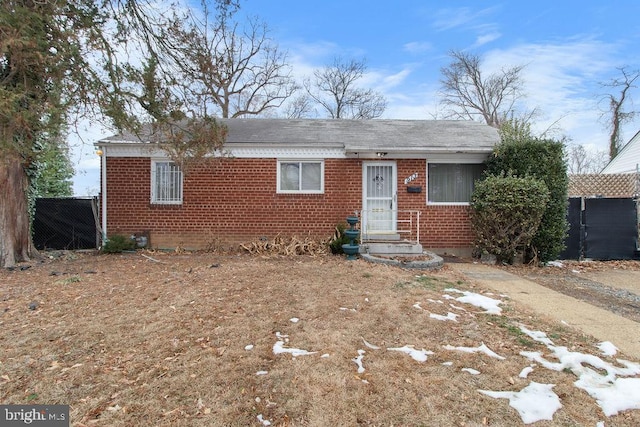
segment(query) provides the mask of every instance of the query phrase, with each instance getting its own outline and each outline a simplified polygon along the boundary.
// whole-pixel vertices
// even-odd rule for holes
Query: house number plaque
[[[418,174],[417,172],[413,174],[406,178],[405,177],[404,183],[405,185],[413,181],[418,178]]]

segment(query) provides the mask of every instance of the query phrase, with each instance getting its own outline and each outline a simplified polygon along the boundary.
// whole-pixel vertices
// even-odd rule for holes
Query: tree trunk
[[[33,252],[30,230],[30,223],[27,194],[28,190],[28,179],[19,156],[5,153],[4,158],[0,160],[0,267],[13,267],[16,262],[28,261]]]

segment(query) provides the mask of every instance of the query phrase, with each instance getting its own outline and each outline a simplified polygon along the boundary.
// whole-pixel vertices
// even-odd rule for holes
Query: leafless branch
[[[513,114],[516,102],[523,96],[521,73],[523,66],[519,66],[503,69],[499,72],[485,77],[481,69],[481,60],[479,56],[461,51],[451,51],[450,55],[453,61],[449,66],[442,68],[441,88],[442,102],[448,109],[448,116],[461,119],[475,120],[479,118],[490,126],[499,127],[506,117]]]
[[[364,61],[351,60],[347,62],[336,56],[332,65],[328,65],[321,69],[315,70],[313,79],[307,78],[303,84],[308,95],[327,113],[330,118],[339,119],[343,118],[352,119],[370,119],[380,117],[386,108],[386,99],[380,94],[371,89],[365,89],[357,87],[357,81],[362,78],[366,70],[366,65]]]

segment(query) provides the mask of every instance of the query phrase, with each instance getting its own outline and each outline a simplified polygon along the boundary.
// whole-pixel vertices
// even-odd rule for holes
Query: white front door
[[[382,162],[363,162],[363,206],[361,230],[364,235],[391,235],[396,233],[396,229],[397,209],[396,205],[397,199],[397,182],[396,163],[391,161],[386,161]]]

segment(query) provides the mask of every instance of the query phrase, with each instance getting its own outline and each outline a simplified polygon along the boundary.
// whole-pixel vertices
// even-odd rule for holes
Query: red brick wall
[[[427,189],[426,160],[422,159],[397,160],[398,170],[398,210],[421,210],[420,231],[420,241],[425,249],[430,248],[448,249],[459,248],[470,248],[473,237],[470,225],[469,206],[445,205],[427,205]],[[409,193],[406,187],[422,187],[422,193]],[[404,180],[415,173],[419,174],[417,179],[405,184]]]
[[[286,236],[326,238],[333,234],[334,226],[355,210],[361,209],[362,189],[362,161],[357,159],[326,159],[324,163],[325,171],[325,194],[276,194],[276,159],[223,159],[193,170],[184,177],[183,201],[182,205],[159,205],[150,203],[151,158],[120,158],[110,157],[106,159],[107,175],[107,229],[109,235],[149,232],[152,247],[174,247],[178,245],[188,248],[202,248],[215,241],[225,244],[256,240],[261,237],[272,238],[279,233]],[[425,248],[469,248],[471,240],[467,206],[426,206],[426,160],[411,160],[398,160],[398,207],[402,210],[421,210],[421,242]],[[422,193],[407,193],[407,186],[422,186]],[[419,178],[405,185],[404,180],[416,172]]]

